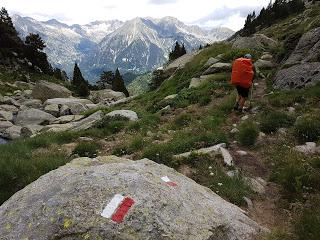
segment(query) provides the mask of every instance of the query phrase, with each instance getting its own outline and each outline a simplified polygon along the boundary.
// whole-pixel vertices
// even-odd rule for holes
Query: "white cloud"
[[[19,13],[25,16],[29,16],[41,20],[47,20],[53,18],[69,24],[77,23],[82,24],[97,20],[107,20],[111,19],[128,20],[137,17],[145,17],[150,16],[156,18],[160,18],[166,16],[172,16],[187,23],[198,23],[210,27],[219,25],[232,27],[232,29],[237,30],[243,26],[244,22],[245,10],[258,9],[268,4],[270,0],[248,0],[244,1],[234,0],[176,0],[93,0],[58,0],[54,1],[50,0],[1,0],[0,4],[8,9],[10,13]],[[203,19],[207,21],[198,21]]]

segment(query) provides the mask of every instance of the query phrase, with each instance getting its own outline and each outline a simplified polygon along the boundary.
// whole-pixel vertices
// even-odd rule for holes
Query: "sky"
[[[234,30],[239,30],[243,25],[246,17],[248,13],[254,10],[259,11],[264,6],[268,5],[271,0],[247,0],[243,1],[237,0],[0,0],[0,5],[6,8],[10,14],[17,14],[30,17],[44,21],[54,18],[64,23],[71,24],[84,24],[98,20],[109,20],[116,19],[124,21],[132,19],[136,17],[148,17],[159,18],[167,16],[175,17],[187,24],[196,24],[205,27],[210,28],[219,26],[228,27]]]

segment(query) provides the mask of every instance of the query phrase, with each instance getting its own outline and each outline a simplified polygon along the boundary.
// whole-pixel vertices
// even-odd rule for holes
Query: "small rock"
[[[288,112],[290,113],[294,113],[295,112],[295,108],[293,107],[288,107]]]
[[[173,99],[177,97],[177,94],[174,94],[170,95],[164,98],[164,100],[169,100]]]
[[[281,135],[285,135],[287,133],[287,129],[285,128],[280,128],[279,130],[278,128],[278,133],[283,134]]]
[[[6,111],[4,111],[0,110],[0,118],[1,118],[8,121],[13,121],[13,116],[12,112]]]
[[[21,136],[24,137],[30,137],[40,132],[43,128],[43,126],[37,125],[29,125],[22,127],[21,132]]]
[[[317,150],[316,143],[314,142],[308,142],[304,145],[302,145],[294,147],[295,150],[302,153],[307,154],[313,154],[317,152]]]
[[[265,189],[266,183],[263,179],[259,178],[245,178],[245,179],[247,183],[251,188],[254,192],[261,194],[264,194],[265,193]]]
[[[220,147],[220,151],[222,156],[223,156],[224,162],[227,166],[233,166],[233,159],[230,153],[229,152],[229,151],[222,147]]]
[[[1,137],[11,140],[17,139],[20,138],[21,134],[21,128],[20,126],[16,126],[14,125],[10,127],[5,130],[1,135]]]
[[[226,145],[225,143],[221,143],[207,148],[203,148],[198,150],[186,152],[178,155],[175,155],[172,157],[177,158],[184,158],[189,157],[192,153],[199,154],[205,154],[214,155],[220,152],[220,148],[222,147],[226,147]]]
[[[246,197],[243,197],[244,202],[245,201],[248,208],[249,209],[253,209],[253,204],[252,200]]]
[[[79,137],[80,142],[81,141],[90,142],[95,141],[91,138],[87,137]]]
[[[230,132],[234,134],[234,133],[238,133],[240,131],[236,128],[233,128]]]
[[[249,119],[249,117],[250,116],[246,115],[242,117],[241,120],[244,121]]]
[[[229,171],[225,174],[228,174],[226,175],[232,178],[238,176],[239,172],[238,170],[231,170],[233,171]]]
[[[57,104],[51,104],[46,106],[45,105],[44,111],[56,117],[59,117],[60,109],[59,110],[59,105]]]
[[[249,154],[245,151],[239,150],[238,152],[237,150],[237,154],[241,155],[239,156],[245,156]]]
[[[119,116],[129,119],[131,121],[136,121],[138,120],[138,116],[136,112],[129,110],[115,110],[117,111],[113,111],[107,114],[107,116],[112,117]]]

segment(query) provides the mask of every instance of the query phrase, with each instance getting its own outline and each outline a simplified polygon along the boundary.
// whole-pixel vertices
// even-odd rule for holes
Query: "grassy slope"
[[[239,124],[240,117],[232,112],[235,95],[229,84],[229,75],[225,73],[219,74],[201,87],[194,89],[188,89],[191,78],[199,76],[208,58],[224,53],[226,62],[230,62],[248,50],[232,50],[229,44],[219,43],[205,49],[171,79],[163,83],[159,90],[142,95],[129,103],[118,106],[112,109],[130,109],[136,111],[141,119],[137,122],[132,123],[119,119],[106,119],[94,128],[84,132],[40,136],[33,139],[19,140],[0,147],[0,201],[3,201],[16,191],[46,172],[63,164],[69,160],[74,147],[66,154],[59,154],[58,149],[65,149],[75,142],[78,146],[75,152],[89,156],[98,152],[103,155],[108,154],[124,155],[133,159],[148,158],[175,168],[216,192],[226,199],[238,205],[242,205],[244,196],[251,197],[257,205],[264,200],[252,193],[241,176],[260,176],[274,184],[281,194],[272,211],[272,218],[281,219],[265,225],[273,229],[267,239],[319,239],[319,217],[320,167],[319,156],[304,156],[292,150],[292,147],[300,143],[299,126],[293,124],[299,115],[316,121],[319,111],[320,85],[309,89],[278,92],[264,97],[256,96],[253,104],[260,107],[259,114],[251,115],[246,126],[239,125],[240,133],[236,135],[229,133],[234,124]],[[225,174],[226,169],[219,157],[200,156],[194,155],[186,159],[174,160],[171,155],[216,144],[220,142],[227,142],[233,154],[239,149],[249,151],[249,157],[244,159],[238,156],[236,166],[243,169],[238,178],[232,179]],[[249,143],[240,136],[255,135],[252,129],[257,127],[269,133],[263,140],[257,142],[252,146],[241,146]],[[280,22],[278,25],[262,31],[268,34],[283,34],[285,26],[292,27],[288,23],[292,18]],[[95,139],[99,146],[87,146],[79,143],[78,136],[89,136]],[[280,213],[283,209],[290,212],[292,219],[285,218],[282,223]],[[168,95],[178,93],[178,97],[172,100],[162,100]],[[251,215],[258,221],[265,218],[268,212],[263,212],[260,216]],[[171,105],[172,109],[165,112],[158,111],[167,105]],[[296,111],[290,115],[286,107],[295,107]],[[281,134],[276,130],[282,127],[286,128],[286,134]],[[305,120],[304,130],[313,127]],[[317,211],[309,211],[310,205]],[[259,52],[254,52],[254,56],[259,56]],[[266,200],[270,195],[267,189]],[[264,80],[260,80],[259,84],[263,85]],[[105,108],[105,113],[112,110]],[[293,210],[290,206],[298,206]]]

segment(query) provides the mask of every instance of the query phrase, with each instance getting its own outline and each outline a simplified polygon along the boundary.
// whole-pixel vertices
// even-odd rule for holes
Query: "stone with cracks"
[[[0,119],[5,119],[3,120],[11,121],[13,120],[13,116],[12,112],[8,111],[4,111],[0,110]]]
[[[189,157],[192,153],[199,154],[205,154],[214,155],[219,153],[221,147],[226,147],[226,145],[225,143],[221,143],[207,148],[203,148],[198,150],[186,152],[181,154],[175,155],[172,157],[177,158],[185,158]]]
[[[19,126],[14,125],[6,129],[2,132],[1,131],[0,136],[6,139],[12,140],[20,138],[21,134],[21,127]]]
[[[233,158],[229,152],[229,151],[224,148],[225,147],[220,147],[220,152],[223,158],[224,162],[227,166],[233,166]]]
[[[39,125],[29,125],[22,127],[21,132],[21,137],[30,137],[37,134],[38,133],[43,129],[43,126]]]
[[[29,108],[31,109],[26,109],[19,112],[15,121],[15,124],[22,126],[31,125],[39,125],[43,124],[46,125],[55,120],[56,118],[52,115],[38,109]]]
[[[92,127],[97,123],[102,120],[102,111],[96,111],[98,112],[94,113],[86,118],[79,121],[73,123],[73,128],[72,126],[71,130],[76,131],[84,130],[88,129]]]
[[[255,34],[251,37],[240,37],[235,40],[233,44],[233,48],[234,48],[245,49],[243,48],[252,49],[263,50],[273,48],[277,46],[278,42],[262,34]]]
[[[125,94],[122,92],[117,92],[110,89],[106,89],[102,90],[96,91],[91,91],[89,98],[95,103],[106,102],[113,102],[126,98]]]
[[[44,111],[56,117],[59,117],[60,112],[59,105],[57,104],[49,104],[51,105],[46,105],[44,109]]]
[[[117,111],[113,111],[107,114],[107,116],[111,117],[115,117],[118,116],[126,118],[131,121],[136,121],[138,120],[138,116],[136,112],[129,110],[115,110]]]
[[[216,63],[210,66],[207,70],[203,72],[203,75],[207,75],[212,74],[224,72],[230,72],[232,67],[233,66],[229,63],[222,63],[218,62],[220,63]]]
[[[35,239],[39,240],[56,239],[78,239],[84,237],[91,239],[139,239],[160,240],[164,239],[205,240],[213,239],[236,240],[248,240],[265,230],[246,215],[242,209],[224,200],[211,190],[196,183],[192,180],[170,168],[145,159],[138,161],[133,161],[110,156],[96,159],[83,158],[77,159],[66,165],[48,173],[15,194],[0,207],[0,234],[3,239]],[[125,216],[122,223],[116,223],[109,218],[101,216],[103,210],[117,193],[133,199],[134,203]],[[173,188],[160,179],[166,176],[179,185]]]
[[[261,69],[271,69],[275,67],[275,64],[272,62],[268,60],[264,60],[260,59],[258,60],[257,60],[254,64],[256,68]]]
[[[45,81],[38,81],[33,89],[32,94],[33,98],[43,100],[41,101],[46,101],[47,99],[58,98],[66,98],[71,97],[72,94],[70,90],[61,85]]]
[[[65,106],[69,107],[70,111],[69,112],[74,115],[77,115],[84,111],[88,110],[87,104],[92,104],[92,102],[91,101],[86,99],[70,98],[57,98],[53,99],[48,99],[44,104],[45,106],[53,104],[56,104],[60,106],[66,105]],[[63,112],[66,113],[69,111],[64,109],[67,112]],[[62,112],[62,109],[59,110]],[[69,115],[67,114],[62,114],[65,115]]]

